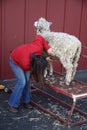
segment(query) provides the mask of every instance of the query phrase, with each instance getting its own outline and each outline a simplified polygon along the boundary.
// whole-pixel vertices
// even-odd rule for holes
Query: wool
[[[65,69],[66,71],[65,79],[65,83],[66,85],[70,85],[71,81],[74,79],[76,72],[81,52],[81,44],[80,40],[76,37],[72,35],[66,33],[60,32],[54,32],[50,30],[50,25],[51,27],[52,22],[49,22],[45,19],[41,17],[40,19],[39,17],[39,20],[34,22],[34,25],[36,28],[37,35],[38,34],[44,37],[45,39],[51,47],[56,57],[58,58]],[[51,75],[53,74],[53,70],[52,63],[50,63],[51,65],[50,69],[50,73]]]

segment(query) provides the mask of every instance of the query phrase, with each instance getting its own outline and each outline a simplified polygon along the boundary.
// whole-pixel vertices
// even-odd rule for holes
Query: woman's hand
[[[49,62],[52,62],[53,61],[49,56],[47,58],[46,56],[46,60]]]
[[[52,48],[49,48],[47,52],[49,55],[54,56],[55,55],[53,51],[52,52]]]

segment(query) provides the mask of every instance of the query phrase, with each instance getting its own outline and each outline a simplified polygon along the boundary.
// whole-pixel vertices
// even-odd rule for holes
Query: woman
[[[25,44],[20,46],[13,50],[10,56],[10,65],[12,69],[12,70],[15,75],[17,81],[13,91],[8,101],[9,107],[8,105],[8,110],[15,113],[18,112],[18,108],[20,101],[20,99],[22,99],[23,105],[24,107],[29,109],[30,97],[29,88],[30,90],[29,86],[30,78],[30,72],[32,67],[31,64],[31,56],[33,53],[37,55],[42,55],[43,49],[45,49],[46,50],[48,54],[53,56],[55,54],[52,51],[52,50],[48,44],[47,44],[45,40],[41,35],[37,35],[35,39],[32,43]]]

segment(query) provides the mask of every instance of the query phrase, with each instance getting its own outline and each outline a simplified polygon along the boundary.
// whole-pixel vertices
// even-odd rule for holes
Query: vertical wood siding
[[[81,24],[80,29],[79,33],[80,31],[80,39],[82,42],[83,46],[86,46],[87,47],[87,4],[87,0],[83,0],[81,14],[81,21],[80,26]],[[86,69],[87,69],[87,58],[81,58],[81,60],[79,62],[79,68],[83,69],[81,68]],[[87,56],[87,48],[86,49],[84,47],[82,50],[82,54],[86,54]]]
[[[2,39],[2,32],[1,29],[2,31],[2,26],[1,25],[2,25],[1,21],[2,13],[1,0],[0,2],[0,78],[1,76],[1,69],[2,57],[2,41],[1,43]]]
[[[25,43],[30,42],[34,39],[35,35],[35,32],[33,24],[35,20],[36,20],[41,17],[45,17],[48,20],[53,22],[53,25],[51,26],[51,30],[55,31],[64,32],[75,35],[76,36],[81,40],[82,44],[82,45],[87,47],[87,4],[87,0],[0,0],[0,49],[1,47],[0,56],[1,54],[0,63],[0,79],[11,78],[13,77],[13,75],[9,65],[9,56],[11,51],[16,47],[22,44],[27,44]],[[87,59],[81,57],[79,61],[79,64],[78,69],[87,69]],[[63,69],[59,61],[56,61],[56,64],[54,64],[54,69],[61,72]],[[83,48],[82,53],[87,54],[87,50]]]

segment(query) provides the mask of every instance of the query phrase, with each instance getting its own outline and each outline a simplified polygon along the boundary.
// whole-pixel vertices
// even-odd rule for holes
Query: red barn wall
[[[1,76],[1,70],[2,58],[2,38],[1,40],[2,34],[2,30],[1,32],[2,29],[1,24],[2,26],[1,19],[2,15],[2,11],[1,8],[2,10],[1,5],[1,0],[0,2],[0,78]]]
[[[87,22],[87,0],[0,0],[0,49],[1,47],[0,56],[1,54],[0,63],[0,79],[12,78],[13,76],[12,72],[9,65],[9,56],[11,51],[16,47],[22,44],[27,44],[25,43],[30,42],[34,39],[35,35],[34,27],[33,25],[34,21],[41,17],[45,17],[48,20],[53,22],[53,25],[51,26],[51,30],[60,32],[64,32],[75,35],[76,36],[81,40],[82,44],[82,45],[87,47]],[[79,64],[78,69],[87,69],[87,59],[82,57],[81,57],[79,61]],[[54,67],[56,71],[60,71],[60,73],[63,69],[59,61],[56,61],[56,64],[54,64]],[[86,48],[85,50],[83,47],[82,52],[82,54],[87,54]]]

